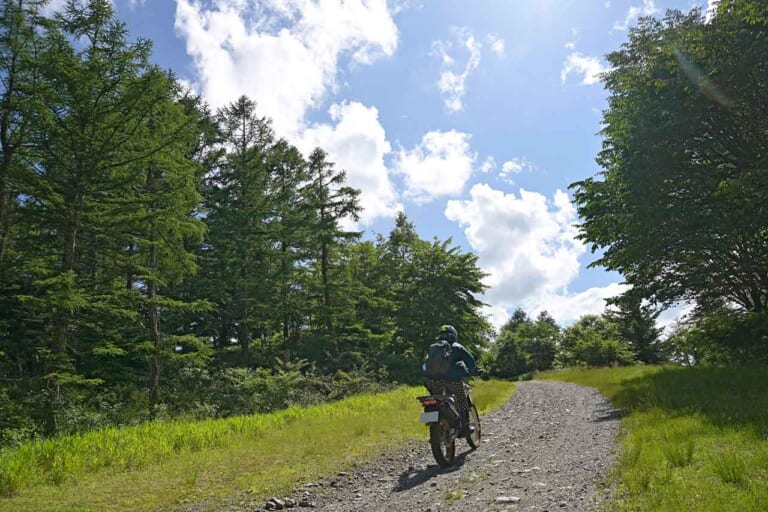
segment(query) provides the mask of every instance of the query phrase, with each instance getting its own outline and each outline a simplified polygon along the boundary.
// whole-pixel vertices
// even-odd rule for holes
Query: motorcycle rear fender
[[[453,396],[439,395],[432,395],[430,396],[418,397],[419,401],[423,403],[426,400],[436,400],[436,404],[424,406],[424,412],[431,412],[436,410],[440,412],[440,417],[445,418],[452,423],[459,419],[459,415],[458,410],[455,404],[455,400]]]

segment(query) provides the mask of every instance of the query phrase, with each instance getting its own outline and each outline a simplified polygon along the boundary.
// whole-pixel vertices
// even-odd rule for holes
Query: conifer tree
[[[358,200],[360,191],[345,185],[346,172],[335,170],[334,164],[328,161],[326,153],[321,148],[317,148],[309,155],[308,166],[310,183],[308,191],[310,204],[315,214],[315,224],[311,227],[319,275],[320,301],[317,318],[320,330],[327,333],[332,331],[334,322],[333,297],[335,284],[333,280],[333,251],[345,241],[354,239],[360,236],[358,232],[343,230],[341,222],[358,221],[361,208]]]
[[[274,144],[274,135],[268,119],[257,116],[255,102],[243,96],[219,112],[217,117],[222,141],[226,152],[217,168],[206,182],[206,207],[208,214],[210,252],[207,260],[213,267],[207,274],[217,282],[218,294],[211,298],[216,301],[222,317],[219,335],[220,344],[226,344],[236,329],[243,359],[248,359],[254,327],[258,327],[265,335],[267,297],[271,296],[274,281],[270,276],[273,253],[268,234],[272,206],[269,191],[268,153]]]
[[[168,141],[154,141],[146,137],[149,117],[157,105],[167,100],[168,82],[165,75],[149,63],[151,44],[147,41],[128,42],[126,27],[115,19],[111,2],[104,0],[91,0],[85,6],[70,0],[64,12],[46,24],[45,49],[40,55],[41,77],[36,123],[37,149],[36,172],[27,187],[26,213],[33,219],[36,253],[26,264],[34,269],[35,282],[25,301],[36,309],[40,325],[39,349],[44,363],[43,369],[45,430],[52,433],[58,429],[57,414],[68,398],[65,388],[99,383],[83,374],[73,353],[88,353],[94,349],[94,339],[107,344],[109,338],[123,336],[111,326],[131,316],[133,306],[124,291],[115,287],[116,279],[124,277],[125,229],[132,217],[124,199],[147,175],[136,171],[138,165],[162,149]]]
[[[269,151],[267,162],[270,175],[270,195],[272,206],[270,229],[276,243],[277,252],[274,273],[278,296],[273,316],[279,327],[283,348],[287,348],[291,339],[296,337],[298,329],[302,323],[304,314],[299,304],[305,299],[296,286],[300,279],[301,268],[300,263],[310,256],[312,212],[307,195],[308,172],[306,163],[298,150],[282,138]]]

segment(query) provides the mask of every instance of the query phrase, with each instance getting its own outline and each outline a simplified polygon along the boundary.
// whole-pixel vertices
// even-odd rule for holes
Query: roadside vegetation
[[[360,191],[349,186],[344,169],[336,167],[321,147],[304,154],[276,133],[253,99],[241,97],[215,111],[168,72],[153,64],[152,42],[128,33],[110,0],[68,1],[53,15],[41,0],[19,0],[0,4],[0,239],[0,449],[36,439],[141,424],[149,420],[220,418],[266,412],[419,381],[421,363],[441,324],[451,323],[461,332],[461,342],[476,354],[489,343],[493,332],[477,297],[486,289],[476,257],[450,240],[422,239],[404,213],[398,214],[389,232],[367,237],[350,229],[362,212]]]
[[[611,477],[618,489],[607,509],[613,511],[667,511],[690,510],[713,512],[729,510],[747,512],[765,511],[768,506],[768,369],[761,367],[725,367],[637,366],[618,368],[563,370],[541,374],[537,378],[562,380],[598,388],[622,414],[620,455]]]
[[[415,397],[425,392],[421,387],[402,387],[393,391],[376,394],[363,394],[331,403],[303,408],[293,407],[275,413],[191,422],[155,422],[119,429],[112,428],[85,434],[35,441],[5,453],[0,461],[0,507],[3,511],[104,510],[160,510],[203,499],[215,502],[249,488],[256,496],[286,491],[298,483],[326,476],[385,451],[407,439],[427,439],[427,432],[418,421],[420,406]],[[475,381],[474,394],[479,408],[484,414],[504,404],[514,391],[514,384],[502,381]]]

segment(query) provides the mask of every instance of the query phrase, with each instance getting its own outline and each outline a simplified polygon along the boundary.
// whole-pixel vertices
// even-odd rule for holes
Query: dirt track
[[[477,451],[470,451],[463,440],[459,441],[456,466],[443,471],[436,465],[429,449],[426,431],[423,442],[410,444],[405,448],[336,478],[311,485],[295,493],[293,498],[317,505],[315,510],[344,512],[363,511],[435,511],[439,510],[480,511],[504,510],[527,511],[590,510],[607,497],[608,491],[598,485],[612,463],[619,418],[604,398],[593,389],[559,382],[533,381],[519,383],[517,392],[505,406],[483,419],[483,443]]]

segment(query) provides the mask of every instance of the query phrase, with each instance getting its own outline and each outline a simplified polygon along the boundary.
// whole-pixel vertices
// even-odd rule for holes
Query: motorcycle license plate
[[[430,423],[437,422],[439,419],[439,412],[437,411],[433,411],[431,412],[425,412],[421,413],[420,418],[419,418],[422,423]]]

